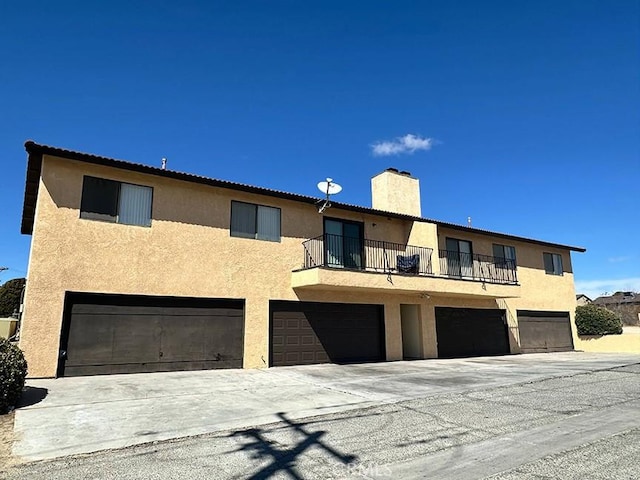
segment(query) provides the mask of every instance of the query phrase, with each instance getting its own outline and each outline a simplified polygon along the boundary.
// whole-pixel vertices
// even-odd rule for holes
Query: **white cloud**
[[[398,137],[391,141],[387,141],[377,142],[371,145],[373,156],[387,156],[403,154],[412,154],[417,151],[428,151],[434,146],[434,139],[430,138],[424,138],[418,135],[408,134],[401,137]]]
[[[632,278],[614,279],[603,279],[584,281],[575,281],[576,294],[582,293],[593,299],[606,293],[611,295],[617,291],[635,291],[640,292],[640,277],[630,277]]]
[[[634,257],[630,256],[621,256],[617,257],[613,257],[607,259],[611,263],[619,263],[628,261],[632,259]]]

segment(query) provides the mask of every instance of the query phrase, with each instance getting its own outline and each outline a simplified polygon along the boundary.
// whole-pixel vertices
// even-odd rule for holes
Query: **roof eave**
[[[37,201],[42,162],[42,153],[28,150],[29,144],[33,144],[33,142],[28,142],[24,145],[28,153],[28,159],[25,183],[25,189],[21,222],[21,233],[30,235],[33,231],[33,226],[35,218],[35,210]]]
[[[45,154],[88,163],[116,168],[218,187],[250,193],[276,197],[314,205],[321,199],[313,197],[216,179],[144,165],[86,153],[74,151],[38,144],[30,140],[25,143],[25,148],[28,154],[28,163],[21,231],[24,234],[32,234],[35,215],[35,208],[42,165],[42,156]],[[579,252],[585,252],[586,248],[565,245],[464,226],[422,217],[418,217],[337,202],[332,202],[332,208],[411,221],[431,223],[448,228],[508,239]]]
[[[529,243],[555,248],[564,249],[582,253],[586,252],[586,248],[578,246],[574,246],[561,244],[523,237],[499,232],[495,232],[446,222],[436,220],[432,220],[424,219],[439,226],[460,231],[466,231],[484,235]]]

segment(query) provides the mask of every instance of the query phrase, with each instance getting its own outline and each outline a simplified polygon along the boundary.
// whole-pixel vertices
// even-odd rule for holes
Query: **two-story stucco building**
[[[421,216],[419,182],[407,173],[389,169],[372,178],[372,208],[336,203],[320,214],[316,198],[161,169],[27,142],[28,162],[22,228],[32,239],[20,343],[28,360],[31,377],[240,367],[249,368],[313,363],[373,361],[573,350],[573,314],[576,304],[570,252],[584,249],[427,219]]]

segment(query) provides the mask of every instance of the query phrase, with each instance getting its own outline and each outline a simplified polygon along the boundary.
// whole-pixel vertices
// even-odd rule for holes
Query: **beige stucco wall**
[[[372,197],[372,207],[379,210],[400,213],[420,217],[421,215],[421,202],[419,180],[408,175],[386,170],[371,179]]]
[[[297,271],[292,274],[292,286],[296,288],[319,289],[340,291],[346,289],[356,289],[360,291],[374,291],[402,295],[412,294],[418,296],[422,294],[459,297],[472,297],[495,298],[516,297],[521,295],[521,286],[485,283],[474,281],[453,279],[435,276],[391,275],[369,272],[350,271],[333,268],[315,268],[306,270]]]
[[[625,327],[623,333],[619,335],[591,336],[579,336],[577,341],[574,345],[576,349],[588,352],[611,353],[640,353],[640,327]]]
[[[438,250],[437,252],[438,236],[437,227],[434,223],[420,222],[413,222],[410,228],[408,239],[408,245],[427,246],[433,249],[431,260],[431,270],[435,276],[440,273],[440,267],[438,259]]]
[[[358,292],[304,292],[297,294],[291,287],[292,271],[301,267],[303,259],[302,241],[323,234],[323,218],[313,205],[196,184],[45,156],[43,164],[33,235],[21,339],[21,346],[28,357],[30,376],[55,376],[65,291],[246,299],[245,314],[245,367],[264,367],[268,358],[268,303],[270,299],[348,302],[394,305],[399,304],[392,291],[389,295]],[[90,175],[154,187],[151,228],[108,223],[78,218],[83,175]],[[282,242],[270,242],[231,237],[229,233],[231,200],[239,200],[282,208]],[[364,222],[366,238],[406,244],[411,228],[410,223],[390,218],[329,209],[325,215]],[[389,334],[387,349],[390,358],[400,358],[398,339]],[[386,322],[391,326],[400,321],[390,315]]]
[[[519,353],[519,334],[517,324],[517,310],[532,310],[569,312],[574,343],[576,345],[577,333],[574,321],[575,317],[576,299],[570,252],[563,249],[547,247],[531,243],[491,237],[470,232],[449,229],[440,227],[438,231],[439,237],[439,249],[445,249],[446,237],[472,241],[473,253],[483,255],[493,256],[493,243],[516,247],[517,277],[522,290],[517,298],[510,298],[498,299],[495,303],[498,307],[506,310],[512,353]],[[543,259],[543,252],[561,254],[563,261],[563,275],[550,275],[545,273]]]
[[[372,284],[388,285],[385,275],[344,272],[327,272],[343,276],[343,284],[312,288],[291,288],[298,275],[313,275],[312,271],[291,273],[303,265],[302,241],[323,234],[323,219],[314,206],[287,200],[197,184],[44,156],[33,234],[20,344],[26,354],[31,377],[55,376],[56,371],[65,291],[245,299],[245,328],[244,367],[266,367],[268,360],[269,300],[292,300],[384,304],[387,359],[402,359],[400,304],[420,304],[424,357],[437,357],[434,308],[439,305],[495,307],[501,301],[515,318],[515,309],[570,310],[573,318],[575,298],[568,251],[562,251],[567,272],[561,277],[547,276],[542,268],[542,246],[516,243],[521,286],[482,286],[475,282],[435,279],[450,286],[426,295],[431,279],[398,279],[396,284],[414,282],[404,288],[370,288]],[[154,187],[151,228],[108,223],[78,218],[83,175],[90,175]],[[330,208],[324,216],[363,221],[366,238],[426,246],[434,249],[433,264],[437,265],[437,240],[448,234],[432,225]],[[282,242],[271,242],[231,237],[229,233],[231,200],[237,200],[282,208]],[[491,254],[491,242],[482,236],[473,236],[474,252]],[[510,322],[514,337],[511,351],[517,351],[517,324],[513,318]],[[507,291],[518,298],[498,299],[508,295]]]

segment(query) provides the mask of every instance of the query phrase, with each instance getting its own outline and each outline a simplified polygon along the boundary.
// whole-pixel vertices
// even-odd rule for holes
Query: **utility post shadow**
[[[348,465],[356,461],[358,457],[354,455],[342,454],[324,442],[322,438],[326,433],[326,431],[309,432],[305,430],[306,423],[297,423],[287,418],[284,413],[280,412],[276,414],[286,425],[283,429],[292,431],[301,439],[295,442],[290,448],[279,447],[277,443],[267,438],[268,429],[254,428],[234,432],[229,436],[248,438],[249,442],[241,446],[237,451],[247,451],[252,453],[252,457],[256,459],[270,459],[271,462],[247,478],[251,480],[265,480],[280,472],[287,473],[292,479],[299,479],[303,478],[296,469],[297,460],[308,450],[313,447],[318,447],[344,465]]]

